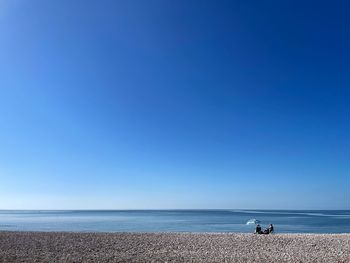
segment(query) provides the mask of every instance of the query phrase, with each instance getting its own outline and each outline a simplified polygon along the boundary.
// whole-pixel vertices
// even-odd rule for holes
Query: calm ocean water
[[[81,232],[92,231],[115,232],[252,232],[255,225],[247,225],[246,222],[250,219],[256,219],[260,220],[263,227],[270,223],[274,223],[276,232],[281,233],[350,233],[350,210],[321,210],[317,211],[293,210],[161,210],[157,211],[153,210],[145,210],[121,211],[116,211],[0,211],[0,230],[21,231],[76,231]]]

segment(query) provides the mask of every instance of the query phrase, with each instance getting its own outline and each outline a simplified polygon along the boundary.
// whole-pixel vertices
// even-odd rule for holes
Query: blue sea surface
[[[247,220],[254,219],[260,220],[263,228],[267,227],[268,223],[274,223],[276,233],[350,233],[350,210],[320,210],[316,211],[296,210],[149,210],[83,211],[78,210],[74,211],[14,211],[2,210],[0,213],[0,230],[15,231],[63,231],[86,232],[90,231],[99,232],[242,232],[244,233],[253,232],[255,226],[246,224]]]

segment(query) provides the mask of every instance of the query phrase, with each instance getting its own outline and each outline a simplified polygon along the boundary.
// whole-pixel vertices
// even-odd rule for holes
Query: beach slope
[[[55,232],[0,232],[0,262],[350,262],[350,234],[284,234],[262,235],[227,233],[229,234],[193,233],[77,233]]]

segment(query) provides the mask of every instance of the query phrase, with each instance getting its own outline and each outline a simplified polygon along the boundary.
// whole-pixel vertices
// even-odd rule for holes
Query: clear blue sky
[[[0,208],[27,209],[223,208],[350,209],[350,18],[348,1],[142,1],[1,0],[0,5]]]

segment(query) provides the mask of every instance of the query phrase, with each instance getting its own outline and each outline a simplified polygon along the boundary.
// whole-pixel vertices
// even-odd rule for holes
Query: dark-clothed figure
[[[261,226],[258,224],[256,225],[255,234],[261,234],[262,232]]]
[[[268,228],[269,233],[272,233],[274,230],[274,228],[272,224],[270,224]]]
[[[269,234],[273,232],[274,230],[274,228],[272,224],[270,224],[268,228],[263,231],[263,234]]]

